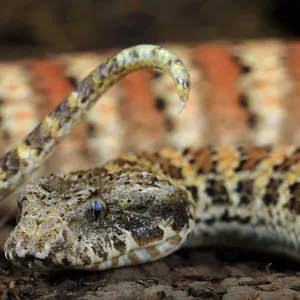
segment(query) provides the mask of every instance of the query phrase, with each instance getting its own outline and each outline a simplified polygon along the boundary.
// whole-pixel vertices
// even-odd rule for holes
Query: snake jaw
[[[189,225],[173,236],[160,243],[142,248],[132,249],[128,253],[114,257],[105,261],[100,262],[89,265],[82,265],[80,268],[76,267],[76,269],[89,270],[104,270],[135,265],[152,262],[158,260],[167,256],[181,248],[181,247],[186,241],[189,236],[192,232],[194,225],[192,218]]]
[[[61,253],[53,250],[46,244],[42,252],[25,252],[21,243],[10,239],[6,245],[6,249],[14,247],[15,251],[13,253],[6,250],[6,258],[12,261],[16,266],[41,272],[45,272],[51,270],[57,270],[64,269],[68,264],[68,268],[82,270],[104,270],[140,264],[155,261],[165,257],[178,250],[186,241],[194,227],[194,223],[191,218],[189,224],[180,231],[176,233],[169,228],[164,228],[168,235],[172,234],[174,235],[162,241],[142,248],[138,248],[137,245],[130,245],[134,247],[125,254],[121,254],[115,249],[111,251],[116,255],[102,261],[99,257],[96,257],[91,244],[90,247],[85,247],[86,253],[91,259],[89,264],[84,263],[80,258],[79,252],[73,256],[74,260],[66,262],[65,258],[65,254],[62,246]],[[133,241],[127,240],[128,244]],[[74,247],[76,248],[76,243],[73,243]]]
[[[186,225],[179,231],[174,231],[170,226],[160,227],[164,232],[164,238],[153,242],[142,247],[140,247],[132,237],[128,237],[128,232],[124,236],[124,241],[127,245],[127,249],[121,252],[112,245],[102,257],[98,256],[92,243],[82,243],[80,247],[79,241],[71,240],[72,248],[70,248],[70,242],[66,241],[65,227],[58,233],[56,239],[57,244],[55,249],[50,243],[45,243],[41,251],[35,252],[39,243],[39,239],[34,235],[27,241],[31,248],[25,249],[23,241],[14,238],[25,232],[18,226],[17,226],[5,245],[6,257],[19,267],[27,269],[32,269],[36,271],[44,272],[50,270],[57,270],[64,269],[67,265],[70,269],[93,270],[104,270],[114,268],[140,264],[158,260],[178,250],[186,241],[195,226],[192,217]],[[68,227],[68,235],[67,239],[70,239],[70,231]],[[86,261],[84,257],[90,258]],[[12,252],[8,249],[14,249]]]

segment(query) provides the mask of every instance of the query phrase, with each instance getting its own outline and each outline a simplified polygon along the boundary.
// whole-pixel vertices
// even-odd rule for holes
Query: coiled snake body
[[[279,147],[223,146],[178,150],[167,148],[154,152],[129,153],[92,170],[41,177],[26,185],[19,199],[19,222],[7,240],[5,247],[5,256],[18,266],[40,270],[73,268],[78,269],[101,270],[157,260],[175,251],[183,245],[195,246],[213,245],[239,246],[283,253],[300,260],[299,250],[300,246],[300,195],[299,172],[300,148],[293,146]],[[39,167],[55,145],[68,134],[84,114],[111,85],[128,73],[145,66],[165,70],[173,77],[182,104],[180,110],[184,107],[189,91],[189,76],[183,64],[176,55],[161,47],[149,45],[141,45],[124,50],[104,62],[79,84],[77,88],[22,141],[0,160],[0,195],[2,200],[28,178],[29,174]]]

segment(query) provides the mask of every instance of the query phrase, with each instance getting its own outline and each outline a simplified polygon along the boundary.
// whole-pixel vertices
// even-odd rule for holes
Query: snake
[[[103,270],[151,262],[167,256],[183,247],[224,246],[239,247],[284,255],[300,261],[300,147],[292,145],[283,146],[227,145],[214,146],[210,145],[200,148],[188,148],[178,149],[166,147],[156,151],[142,151],[134,153],[126,153],[93,169],[39,177],[26,184],[18,200],[17,224],[7,239],[4,249],[6,258],[18,267],[39,271],[74,269],[85,270]],[[183,110],[187,102],[190,89],[190,76],[184,64],[177,55],[157,45],[138,45],[121,51],[103,62],[92,72],[27,136],[0,159],[0,200],[4,199],[24,183],[49,155],[51,151],[72,129],[108,88],[129,73],[145,67],[165,71],[173,78],[181,104],[179,112]]]

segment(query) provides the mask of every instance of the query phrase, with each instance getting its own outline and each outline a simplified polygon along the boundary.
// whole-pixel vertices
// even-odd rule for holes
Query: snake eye
[[[104,201],[97,199],[93,199],[91,200],[92,208],[93,212],[95,221],[99,221],[101,218],[105,217],[107,209],[106,203]]]

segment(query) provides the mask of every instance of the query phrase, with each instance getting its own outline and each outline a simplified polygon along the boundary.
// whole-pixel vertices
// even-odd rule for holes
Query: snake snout
[[[61,265],[65,265],[69,263],[69,258],[74,256],[74,245],[76,245],[74,234],[67,226],[61,224],[56,220],[49,219],[39,223],[32,219],[30,230],[24,225],[27,218],[23,218],[11,233],[5,245],[4,249],[6,258],[16,265],[28,269],[33,269],[37,271],[42,271],[52,269],[60,269]],[[50,225],[52,226],[52,231],[48,230]],[[32,224],[38,224],[35,228]]]
[[[33,268],[38,271],[45,271],[53,267],[53,258],[54,256],[51,250],[48,249],[47,245],[41,248],[41,241],[34,235],[30,236],[26,236],[22,238],[18,233],[17,227],[11,234],[6,242],[4,249],[6,258],[16,265],[23,268],[27,269],[31,269]]]

